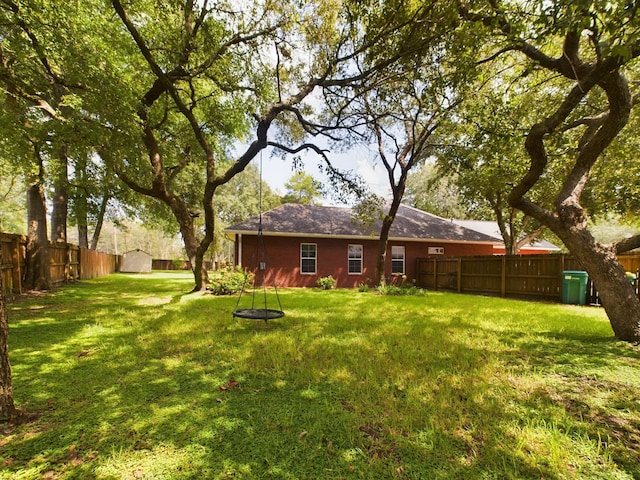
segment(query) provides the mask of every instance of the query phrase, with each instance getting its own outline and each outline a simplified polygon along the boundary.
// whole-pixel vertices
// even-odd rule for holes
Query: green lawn
[[[10,346],[16,403],[37,417],[28,424],[0,430],[0,480],[9,479],[437,479],[581,479],[640,479],[640,348],[615,340],[603,311],[599,309],[430,292],[424,297],[389,297],[349,290],[292,289],[279,292],[286,317],[269,323],[231,318],[236,298],[184,294],[193,282],[188,274],[155,273],[151,275],[116,275],[70,286],[49,295],[9,304]]]

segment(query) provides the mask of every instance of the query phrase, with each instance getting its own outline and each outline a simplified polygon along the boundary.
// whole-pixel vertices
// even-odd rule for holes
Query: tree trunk
[[[110,199],[109,195],[105,191],[103,195],[102,200],[95,227],[93,237],[92,235],[91,247],[90,245],[91,250],[97,250],[99,239],[104,222],[104,218],[106,213],[107,206]]]
[[[78,237],[79,247],[87,249],[89,248],[88,237],[88,230],[86,213],[83,219],[78,215],[76,218],[77,223]]]
[[[27,259],[25,285],[27,289],[38,290],[46,290],[50,288],[50,280],[49,249],[47,235],[47,223],[44,190],[40,182],[37,181],[30,185],[27,191],[28,232],[26,253]]]
[[[205,290],[208,284],[208,274],[204,265],[203,259],[206,252],[206,248],[202,251],[201,245],[196,236],[196,232],[193,218],[189,211],[186,204],[179,198],[173,197],[166,202],[172,211],[179,224],[179,228],[182,236],[185,249],[194,277],[194,287],[193,291],[201,291]]]
[[[384,286],[386,282],[385,277],[386,252],[387,250],[389,232],[393,222],[393,218],[389,215],[385,215],[382,224],[378,244],[378,248],[375,271],[375,284],[378,286]]]
[[[388,244],[389,233],[398,211],[404,190],[403,186],[405,182],[401,182],[402,189],[400,190],[396,187],[391,205],[386,215],[384,216],[381,227],[378,245],[378,250],[375,274],[375,281],[376,285],[380,286],[384,285],[385,281],[384,275],[385,271],[386,255]]]
[[[73,190],[74,202],[74,214],[78,232],[78,241],[79,247],[87,249],[89,247],[88,238],[88,202],[87,200],[88,192],[86,187],[87,183],[87,162],[86,157],[81,155],[76,159],[75,168],[75,185]]]
[[[640,341],[640,300],[633,290],[631,283],[626,276],[624,269],[619,262],[614,248],[601,245],[597,243],[586,229],[576,230],[563,229],[563,232],[556,232],[589,275],[597,290],[602,305],[606,312],[615,335],[619,339],[625,341]]]
[[[9,330],[5,306],[5,301],[2,283],[2,277],[0,274],[0,421],[10,420],[16,416],[17,410],[14,404],[11,373],[11,368],[9,360],[8,341]]]
[[[67,185],[68,185],[68,161],[66,144],[60,147],[58,171],[55,180],[55,187],[52,202],[51,225],[51,241],[67,243],[67,231],[68,201],[69,197]]]

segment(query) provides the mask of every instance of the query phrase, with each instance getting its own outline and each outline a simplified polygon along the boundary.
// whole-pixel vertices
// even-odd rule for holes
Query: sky
[[[374,193],[385,198],[389,197],[389,187],[386,170],[376,159],[376,152],[364,147],[357,147],[345,153],[339,152],[328,152],[327,155],[336,168],[353,172],[359,175],[363,178]],[[283,196],[286,192],[284,185],[292,176],[295,172],[293,168],[293,156],[288,156],[283,160],[280,155],[273,155],[272,149],[266,149],[262,156],[262,172],[263,180],[267,182],[272,189]],[[304,171],[320,182],[325,183],[326,178],[319,168],[320,160],[317,154],[310,152],[302,155]],[[325,205],[340,205],[330,198],[324,198],[321,202]],[[259,166],[260,159],[258,158],[253,160]]]

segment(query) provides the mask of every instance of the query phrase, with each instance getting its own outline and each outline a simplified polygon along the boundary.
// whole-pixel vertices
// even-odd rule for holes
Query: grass
[[[0,439],[0,480],[8,479],[506,479],[625,479],[640,478],[640,348],[615,340],[603,312],[599,309],[430,292],[422,297],[394,297],[348,290],[291,289],[279,292],[286,317],[269,323],[231,318],[237,298],[186,294],[192,279],[184,274],[155,273],[151,275],[117,275],[73,285],[48,295],[9,304],[10,346],[16,403],[36,417],[29,423],[5,428]]]

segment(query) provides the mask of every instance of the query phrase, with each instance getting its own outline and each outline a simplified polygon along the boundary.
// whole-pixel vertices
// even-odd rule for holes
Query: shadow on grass
[[[352,292],[283,291],[286,317],[269,323],[231,318],[236,299],[174,295],[176,288],[161,281],[149,287],[142,278],[88,284],[70,290],[69,296],[12,308],[12,354],[16,399],[41,414],[38,422],[6,431],[2,456],[6,472],[30,478],[210,478],[581,478],[616,468],[636,476],[638,467],[631,464],[636,444],[614,436],[621,432],[579,417],[583,410],[572,410],[575,388],[590,368],[615,368],[618,359],[628,357],[631,370],[639,365],[634,350],[594,334],[587,346],[579,333],[553,333],[500,324],[501,317],[483,325],[475,320],[475,312],[440,301],[446,297],[423,299],[386,298]],[[637,416],[627,420],[631,433],[637,434]],[[596,443],[609,435],[611,449]],[[611,386],[618,396],[627,385]],[[119,289],[127,295],[113,303]]]

